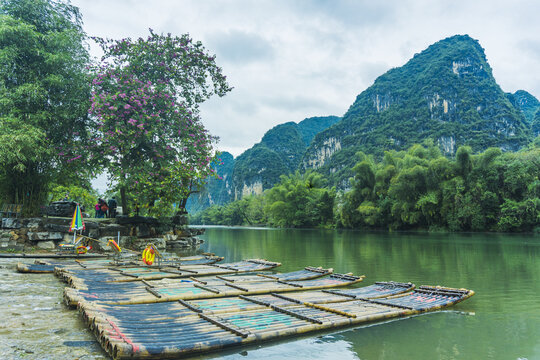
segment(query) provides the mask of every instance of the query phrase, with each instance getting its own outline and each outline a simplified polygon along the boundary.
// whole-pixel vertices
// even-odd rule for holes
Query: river
[[[245,348],[236,348],[196,358],[255,359],[456,359],[540,359],[540,237],[531,235],[487,234],[449,234],[365,232],[354,231],[225,228],[217,227],[207,229],[201,249],[224,256],[227,262],[250,258],[262,258],[283,263],[278,271],[285,272],[308,266],[332,267],[338,273],[366,274],[365,285],[388,280],[428,285],[440,285],[473,289],[477,293],[474,297],[447,310],[388,322],[256,345]],[[61,302],[62,284],[52,275],[16,274],[13,269],[16,262],[1,260],[0,281],[0,359],[107,359],[75,312],[67,309]]]

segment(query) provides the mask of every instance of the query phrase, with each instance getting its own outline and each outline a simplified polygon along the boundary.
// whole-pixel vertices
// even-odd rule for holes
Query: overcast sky
[[[401,66],[415,54],[438,40],[457,34],[468,34],[479,41],[484,48],[495,77],[502,89],[508,92],[524,89],[540,99],[540,1],[459,1],[424,0],[416,1],[276,0],[272,1],[206,0],[72,0],[72,4],[80,8],[86,33],[90,36],[117,38],[148,36],[148,27],[159,33],[190,34],[193,39],[203,42],[208,51],[217,55],[217,62],[235,89],[223,98],[216,97],[202,105],[202,120],[211,133],[219,137],[218,148],[236,156],[259,141],[267,130],[278,124],[290,121],[298,122],[307,117],[344,114],[357,95],[371,85],[376,78],[391,68]],[[91,44],[91,54],[99,54],[95,45]]]

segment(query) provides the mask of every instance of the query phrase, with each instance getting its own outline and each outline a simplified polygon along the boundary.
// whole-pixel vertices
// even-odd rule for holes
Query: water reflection
[[[540,240],[536,237],[524,235],[490,234],[448,234],[365,232],[353,231],[236,229],[214,228],[206,230],[204,249],[225,256],[227,262],[253,257],[261,257],[284,263],[279,271],[291,271],[307,265],[333,267],[336,272],[350,272],[367,275],[364,286],[380,280],[409,281],[418,284],[441,285],[474,289],[478,295],[454,307],[455,311],[428,314],[400,321],[393,321],[385,324],[345,331],[337,335],[321,336],[322,343],[332,343],[336,337],[351,345],[339,348],[347,354],[338,357],[368,359],[499,359],[540,359],[540,308],[537,297],[540,292]],[[280,344],[279,351],[310,351],[303,348],[308,340]],[[257,358],[261,356],[275,358],[269,352],[275,346],[249,352],[249,357]],[[332,353],[323,346],[314,358],[324,358]]]

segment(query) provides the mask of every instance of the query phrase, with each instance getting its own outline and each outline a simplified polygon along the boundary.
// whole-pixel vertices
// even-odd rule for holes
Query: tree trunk
[[[129,211],[127,199],[126,190],[125,184],[120,187],[120,193],[122,208],[122,214],[125,215],[129,215]]]

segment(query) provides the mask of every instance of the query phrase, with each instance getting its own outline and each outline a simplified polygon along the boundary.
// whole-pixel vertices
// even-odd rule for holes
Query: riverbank
[[[83,235],[100,240],[105,244],[110,239],[119,240],[122,245],[130,249],[139,250],[143,249],[148,243],[152,243],[162,250],[177,251],[197,248],[203,241],[197,236],[204,233],[204,229],[192,228],[187,228],[185,218],[177,217],[163,220],[147,217],[120,217],[112,219],[85,219],[85,228],[82,232]],[[0,252],[33,252],[48,251],[56,249],[60,243],[69,243],[73,241],[73,233],[69,232],[71,218],[63,217],[43,217],[39,218],[6,218],[2,219],[0,230]],[[106,252],[112,250],[108,247],[101,247],[99,243],[95,243],[96,250]]]

